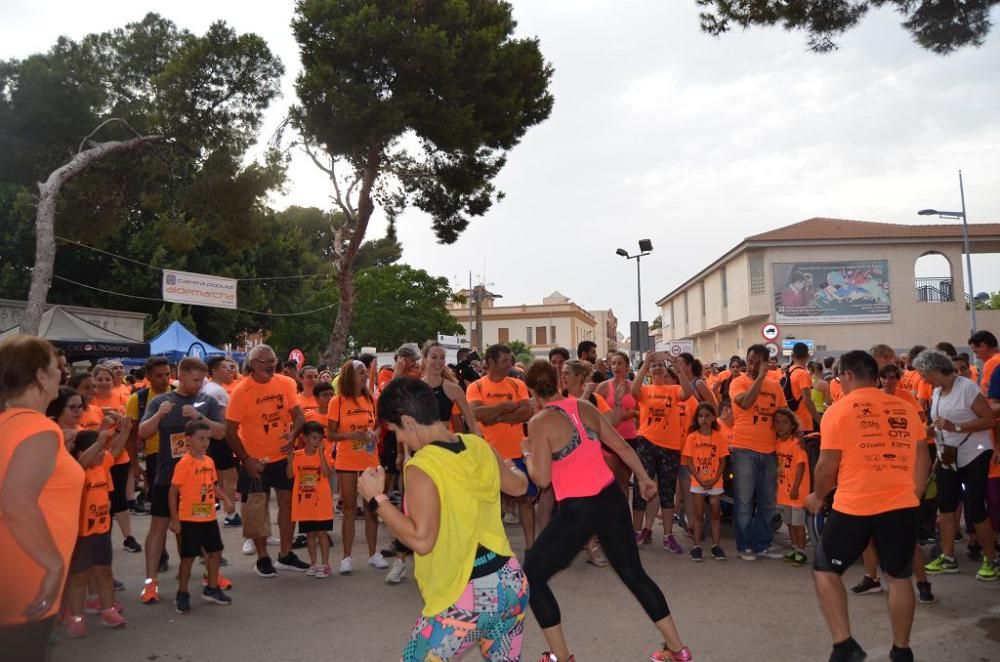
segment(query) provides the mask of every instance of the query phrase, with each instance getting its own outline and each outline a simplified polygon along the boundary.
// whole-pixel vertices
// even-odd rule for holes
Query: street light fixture
[[[967,283],[969,302],[971,334],[975,334],[977,330],[976,311],[977,298],[974,293],[971,260],[971,254],[967,214],[964,195],[964,187],[961,169],[958,171],[961,205],[961,211],[942,211],[934,209],[921,209],[916,213],[921,216],[937,216],[944,219],[962,220],[963,228],[964,249],[966,260]]]
[[[630,255],[625,249],[619,248],[616,250],[616,254],[628,260],[635,259],[637,267],[637,286],[638,306],[637,310],[638,320],[641,329],[642,317],[642,307],[641,303],[642,299],[641,290],[641,268],[640,266],[641,258],[650,254],[653,250],[651,239],[643,239],[638,241],[639,251],[636,255]],[[644,346],[646,342],[642,341],[640,347]]]

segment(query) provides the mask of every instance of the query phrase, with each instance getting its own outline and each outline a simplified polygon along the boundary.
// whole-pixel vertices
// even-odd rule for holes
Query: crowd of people
[[[20,660],[45,659],[50,635],[58,623],[70,637],[86,637],[88,613],[113,629],[126,624],[113,570],[113,529],[118,528],[124,553],[144,553],[146,575],[138,600],[148,605],[162,601],[160,579],[171,563],[168,540],[173,539],[178,572],[172,604],[180,615],[192,612],[190,579],[196,558],[204,562],[199,595],[206,604],[232,603],[220,528],[240,529],[256,575],[270,579],[287,570],[322,579],[331,577],[334,521],[340,519],[339,575],[354,573],[356,519],[363,520],[366,565],[386,571],[385,582],[400,583],[411,564],[425,606],[402,652],[403,661],[455,659],[474,646],[490,661],[520,660],[524,621],[530,609],[549,645],[540,662],[573,661],[550,580],[583,551],[589,564],[614,569],[655,626],[663,643],[649,656],[653,662],[694,659],[673,621],[664,593],[643,569],[638,548],[652,544],[654,526],[661,526],[663,550],[690,559],[725,561],[721,522],[730,504],[737,556],[746,563],[769,557],[800,567],[812,561],[820,607],[832,634],[832,662],[858,662],[867,656],[851,635],[846,597],[887,591],[894,662],[914,659],[909,643],[915,604],[935,602],[929,576],[960,572],[955,542],[963,537],[980,582],[1000,579],[995,536],[1000,529],[1000,458],[995,451],[1000,399],[1000,349],[993,333],[979,330],[967,342],[982,366],[947,342],[897,355],[887,344],[815,360],[800,342],[783,368],[761,344],[721,365],[651,350],[636,367],[619,351],[600,358],[592,341],[522,365],[502,343],[479,354],[463,349],[452,366],[437,342],[402,345],[389,367],[365,353],[336,368],[282,362],[266,344],[253,347],[242,367],[226,356],[171,362],[155,355],[131,375],[114,359],[77,373],[46,340],[19,335],[0,343],[0,584],[0,648]],[[518,522],[524,531],[525,550],[519,562],[503,525]],[[860,559],[866,572],[849,591],[840,576]],[[131,519],[150,516],[144,542],[134,538]],[[377,549],[380,524],[395,538],[391,550]],[[271,526],[270,499],[277,505],[277,536]],[[787,527],[789,545],[774,541],[780,527]]]

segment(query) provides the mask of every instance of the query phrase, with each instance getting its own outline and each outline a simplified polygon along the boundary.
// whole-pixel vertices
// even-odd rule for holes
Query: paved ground
[[[127,591],[118,594],[130,623],[123,631],[102,630],[95,617],[89,617],[91,635],[78,641],[59,637],[54,650],[54,662],[98,661],[197,662],[313,660],[390,662],[399,659],[399,650],[422,605],[411,574],[400,586],[386,586],[382,572],[363,565],[351,576],[318,580],[288,571],[269,581],[252,574],[250,557],[241,556],[238,531],[223,530],[230,564],[225,573],[235,582],[232,606],[223,607],[201,602],[193,590],[193,611],[188,617],[175,614],[171,599],[176,587],[173,542],[171,570],[160,583],[165,600],[151,607],[137,602],[142,580],[142,555],[115,550],[115,574],[127,584]],[[723,545],[732,558],[724,563],[709,560],[697,565],[686,556],[672,556],[656,545],[642,548],[644,566],[664,590],[684,638],[699,661],[776,661],[827,660],[829,639],[815,600],[809,570],[762,559],[750,564],[735,558],[731,532],[725,529]],[[610,569],[596,569],[581,558],[554,581],[569,639],[579,662],[645,660],[659,640],[641,609]],[[919,660],[995,661],[1000,658],[1000,582],[986,585],[973,579],[974,564],[965,561],[960,574],[934,580],[937,605],[918,605],[913,646]],[[887,660],[890,642],[884,595],[850,597],[856,638],[869,650],[870,660]],[[529,614],[523,660],[535,661],[545,645],[537,625]],[[520,527],[507,527],[516,551],[521,549]],[[142,541],[149,518],[134,518],[138,539]],[[855,566],[846,578],[853,584],[862,572]],[[389,541],[382,531],[380,549]],[[341,555],[333,555],[335,569]]]

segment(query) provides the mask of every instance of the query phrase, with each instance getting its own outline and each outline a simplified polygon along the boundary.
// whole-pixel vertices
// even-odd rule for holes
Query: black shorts
[[[157,472],[158,453],[153,453],[145,455],[146,475],[146,482],[147,492],[151,494],[151,486],[154,486]]]
[[[212,458],[217,471],[221,471],[231,469],[236,466],[236,459],[234,454],[226,441],[224,440],[211,439],[208,455]]]
[[[287,458],[264,465],[260,478],[256,480],[252,479],[241,465],[239,471],[237,485],[237,489],[240,493],[242,502],[246,503],[248,495],[252,492],[268,492],[272,489],[279,490],[291,491],[295,482],[286,476],[287,464]]]
[[[203,548],[206,553],[220,552],[224,549],[218,522],[214,521],[198,522],[181,521],[180,558],[192,558],[200,555]]]
[[[919,525],[919,507],[895,510],[869,516],[849,515],[832,510],[826,520],[815,554],[814,569],[821,572],[831,572],[841,575],[861,556],[869,541],[873,542],[883,572],[892,578],[905,579],[911,577],[913,559]]]
[[[396,435],[389,433],[383,441],[382,447],[379,456],[379,462],[385,470],[387,474],[399,474],[396,464],[398,456],[398,445]]]
[[[84,572],[95,566],[110,566],[112,562],[112,551],[111,534],[110,529],[107,533],[78,537],[71,559],[69,573],[74,574]]]
[[[315,532],[327,532],[333,530],[333,520],[315,521],[298,521],[298,529],[299,533],[303,534]]]
[[[152,517],[170,518],[169,505],[169,485],[157,485],[153,484],[150,500],[151,501],[150,512]]]
[[[110,471],[113,485],[113,489],[110,495],[110,511],[111,515],[128,510],[126,492],[131,465],[128,462],[123,464],[116,464],[112,466]]]
[[[955,513],[959,503],[964,500],[966,516],[974,523],[979,523],[987,519],[986,498],[986,488],[993,451],[988,450],[979,454],[972,462],[956,470],[937,465],[935,473],[938,491],[937,500],[939,511],[944,514]]]

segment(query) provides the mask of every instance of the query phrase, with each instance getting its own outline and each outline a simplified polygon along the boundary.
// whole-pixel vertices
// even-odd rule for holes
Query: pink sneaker
[[[663,548],[674,554],[683,554],[683,549],[673,534],[664,535],[662,543]]]
[[[651,544],[652,538],[652,530],[647,528],[643,528],[641,532],[641,544]]]
[[[72,638],[80,638],[86,636],[88,632],[86,625],[82,616],[70,616],[65,622],[68,635]]]
[[[84,614],[100,614],[102,611],[100,600],[98,597],[94,597],[86,601],[84,609]],[[122,604],[116,601],[113,604],[113,608],[120,613],[123,613],[124,609]]]
[[[126,619],[113,607],[101,611],[101,618],[102,624],[110,628],[117,628],[125,626],[127,623]]]
[[[650,657],[650,662],[688,662],[693,660],[693,656],[687,646],[675,652],[670,650],[664,642],[662,649],[653,653]]]
[[[320,565],[322,566],[317,566],[314,575],[317,578],[326,578],[331,576],[332,570],[330,566],[326,565]]]
[[[538,662],[561,662],[554,654],[550,652],[546,651],[542,656]],[[575,658],[572,654],[568,659],[562,662],[576,662]]]

